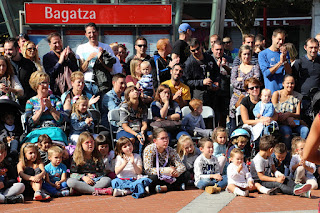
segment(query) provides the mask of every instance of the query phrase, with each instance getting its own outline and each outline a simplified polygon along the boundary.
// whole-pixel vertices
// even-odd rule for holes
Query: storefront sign
[[[82,25],[91,22],[101,25],[172,25],[172,10],[171,5],[127,5],[83,4],[52,4],[30,3],[25,3],[25,20],[26,24],[52,24],[75,25],[80,24]]]

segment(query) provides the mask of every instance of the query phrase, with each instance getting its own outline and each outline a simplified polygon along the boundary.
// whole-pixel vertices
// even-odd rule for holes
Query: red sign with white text
[[[86,24],[90,22],[100,25],[172,25],[172,10],[171,5],[123,5],[89,4],[52,4],[30,3],[25,3],[25,20],[26,24],[56,24],[71,25]]]

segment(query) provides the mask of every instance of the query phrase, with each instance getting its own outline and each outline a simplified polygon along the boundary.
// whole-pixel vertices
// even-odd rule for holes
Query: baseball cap
[[[191,27],[188,23],[184,23],[180,25],[178,31],[179,33],[186,32],[189,28],[193,33],[195,30],[195,29]]]

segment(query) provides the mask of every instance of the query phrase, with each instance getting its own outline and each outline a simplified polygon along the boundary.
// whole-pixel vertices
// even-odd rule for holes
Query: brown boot
[[[221,187],[218,187],[216,183],[213,187],[214,187],[215,191],[215,193],[220,193],[221,191]]]
[[[205,186],[205,191],[210,194],[214,194],[215,192],[215,187],[213,186],[207,186],[206,188]]]

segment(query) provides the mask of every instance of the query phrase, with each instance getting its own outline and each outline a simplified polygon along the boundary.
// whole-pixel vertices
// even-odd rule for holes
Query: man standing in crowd
[[[183,73],[183,68],[181,64],[176,64],[172,67],[171,72],[171,79],[164,82],[161,84],[165,84],[169,86],[172,94],[173,96],[173,100],[177,102],[181,108],[187,105],[191,98],[190,88],[186,85],[181,82],[181,80]]]
[[[5,42],[4,47],[5,55],[9,58],[17,76],[24,90],[24,94],[23,96],[19,98],[19,102],[22,107],[24,107],[27,101],[27,100],[36,95],[35,91],[32,90],[29,83],[29,80],[32,73],[37,70],[36,67],[32,61],[23,57],[21,53],[19,53],[19,47],[17,42],[15,38],[8,38]]]
[[[265,39],[263,35],[261,34],[257,34],[255,37],[255,46],[261,45],[264,49],[265,47]]]
[[[309,107],[311,102],[310,91],[312,88],[316,88],[320,89],[320,57],[318,54],[319,47],[319,43],[317,39],[313,38],[308,38],[305,43],[304,48],[306,50],[307,54],[299,59],[297,59],[292,68],[292,72],[296,80],[296,90],[301,93],[304,97],[302,101],[302,109],[303,113],[301,113],[303,120],[308,121],[308,120],[304,115],[305,110]],[[311,124],[311,121],[308,122]]]
[[[126,88],[126,77],[123,73],[119,73],[115,75],[114,75],[112,79],[112,82],[113,88],[102,97],[101,105],[100,109],[101,111],[102,125],[109,129],[108,118],[108,112],[111,110],[120,108],[119,107],[120,103],[124,101],[124,92]]]
[[[251,59],[251,64],[254,65],[258,64],[258,54],[254,52],[254,50],[255,38],[253,34],[244,34],[243,36],[243,40],[242,45],[247,45],[251,47],[253,53]],[[241,61],[238,55],[237,55],[234,60],[233,63],[233,67],[237,66],[241,64]]]
[[[234,48],[233,47],[233,42],[231,38],[232,37],[227,37],[223,38],[224,47],[225,51],[225,54],[233,58],[232,59],[233,61],[238,54],[239,50],[240,49]]]
[[[214,108],[215,101],[215,92],[219,87],[219,82],[218,84],[220,74],[219,73],[219,68],[216,63],[214,58],[208,54],[203,52],[199,42],[196,38],[192,38],[190,42],[190,50],[191,54],[185,63],[184,77],[185,81],[184,82],[189,86],[191,90],[192,98],[196,98],[202,100],[204,105],[210,106],[210,107]]]
[[[280,47],[284,44],[286,34],[284,30],[280,29],[273,30],[272,41],[272,45],[268,48],[260,52],[258,56],[259,65],[264,78],[265,88],[269,89],[273,92],[281,89],[284,76],[287,74],[291,74],[292,70],[287,58],[287,50],[280,51]]]
[[[62,43],[61,36],[58,32],[54,32],[50,34],[49,34],[47,38],[48,43],[50,48],[50,52],[49,52],[43,56],[43,65],[46,72],[50,77],[50,86],[51,90],[60,95],[60,90],[55,90],[55,80],[59,74],[64,72],[64,67],[69,67],[72,72],[77,71],[78,69],[77,60],[74,53],[72,51],[69,46],[64,49]]]
[[[126,62],[130,68],[130,63],[133,58],[138,58],[144,61],[149,61],[151,58],[151,56],[146,53],[147,49],[147,40],[143,37],[138,37],[135,42],[135,46],[136,54],[131,56],[127,58],[127,62]],[[127,73],[127,75],[132,75],[129,73]]]
[[[187,42],[191,39],[192,33],[193,31],[194,33],[195,29],[191,27],[188,23],[184,23],[180,25],[178,30],[179,34],[179,39],[175,42],[173,46],[171,55],[172,59],[180,58],[178,59],[180,59],[179,63],[183,64],[187,59],[190,54],[189,49],[188,43]]]
[[[98,87],[95,83],[95,77],[93,74],[93,70],[95,63],[97,59],[102,60],[100,57],[105,49],[112,57],[116,57],[115,56],[112,50],[108,44],[102,43],[98,41],[98,36],[99,34],[96,26],[94,23],[90,23],[85,26],[85,35],[88,39],[88,42],[84,44],[78,46],[76,53],[80,58],[80,68],[84,73],[85,83],[89,93],[96,94],[98,93]],[[111,74],[122,73],[122,67],[119,60],[111,67],[113,68],[107,67],[103,67],[110,72],[105,74],[109,76],[108,78],[111,82]]]
[[[219,122],[219,126],[227,127],[226,126],[226,118],[227,118],[230,99],[230,80],[231,68],[229,65],[229,61],[231,61],[231,58],[227,59],[228,56],[224,56],[224,47],[222,41],[218,40],[213,45],[211,49],[212,51],[212,55],[216,62],[219,68],[220,72],[220,88],[217,92],[216,90],[216,95],[217,99],[215,108],[216,110],[217,119]]]

